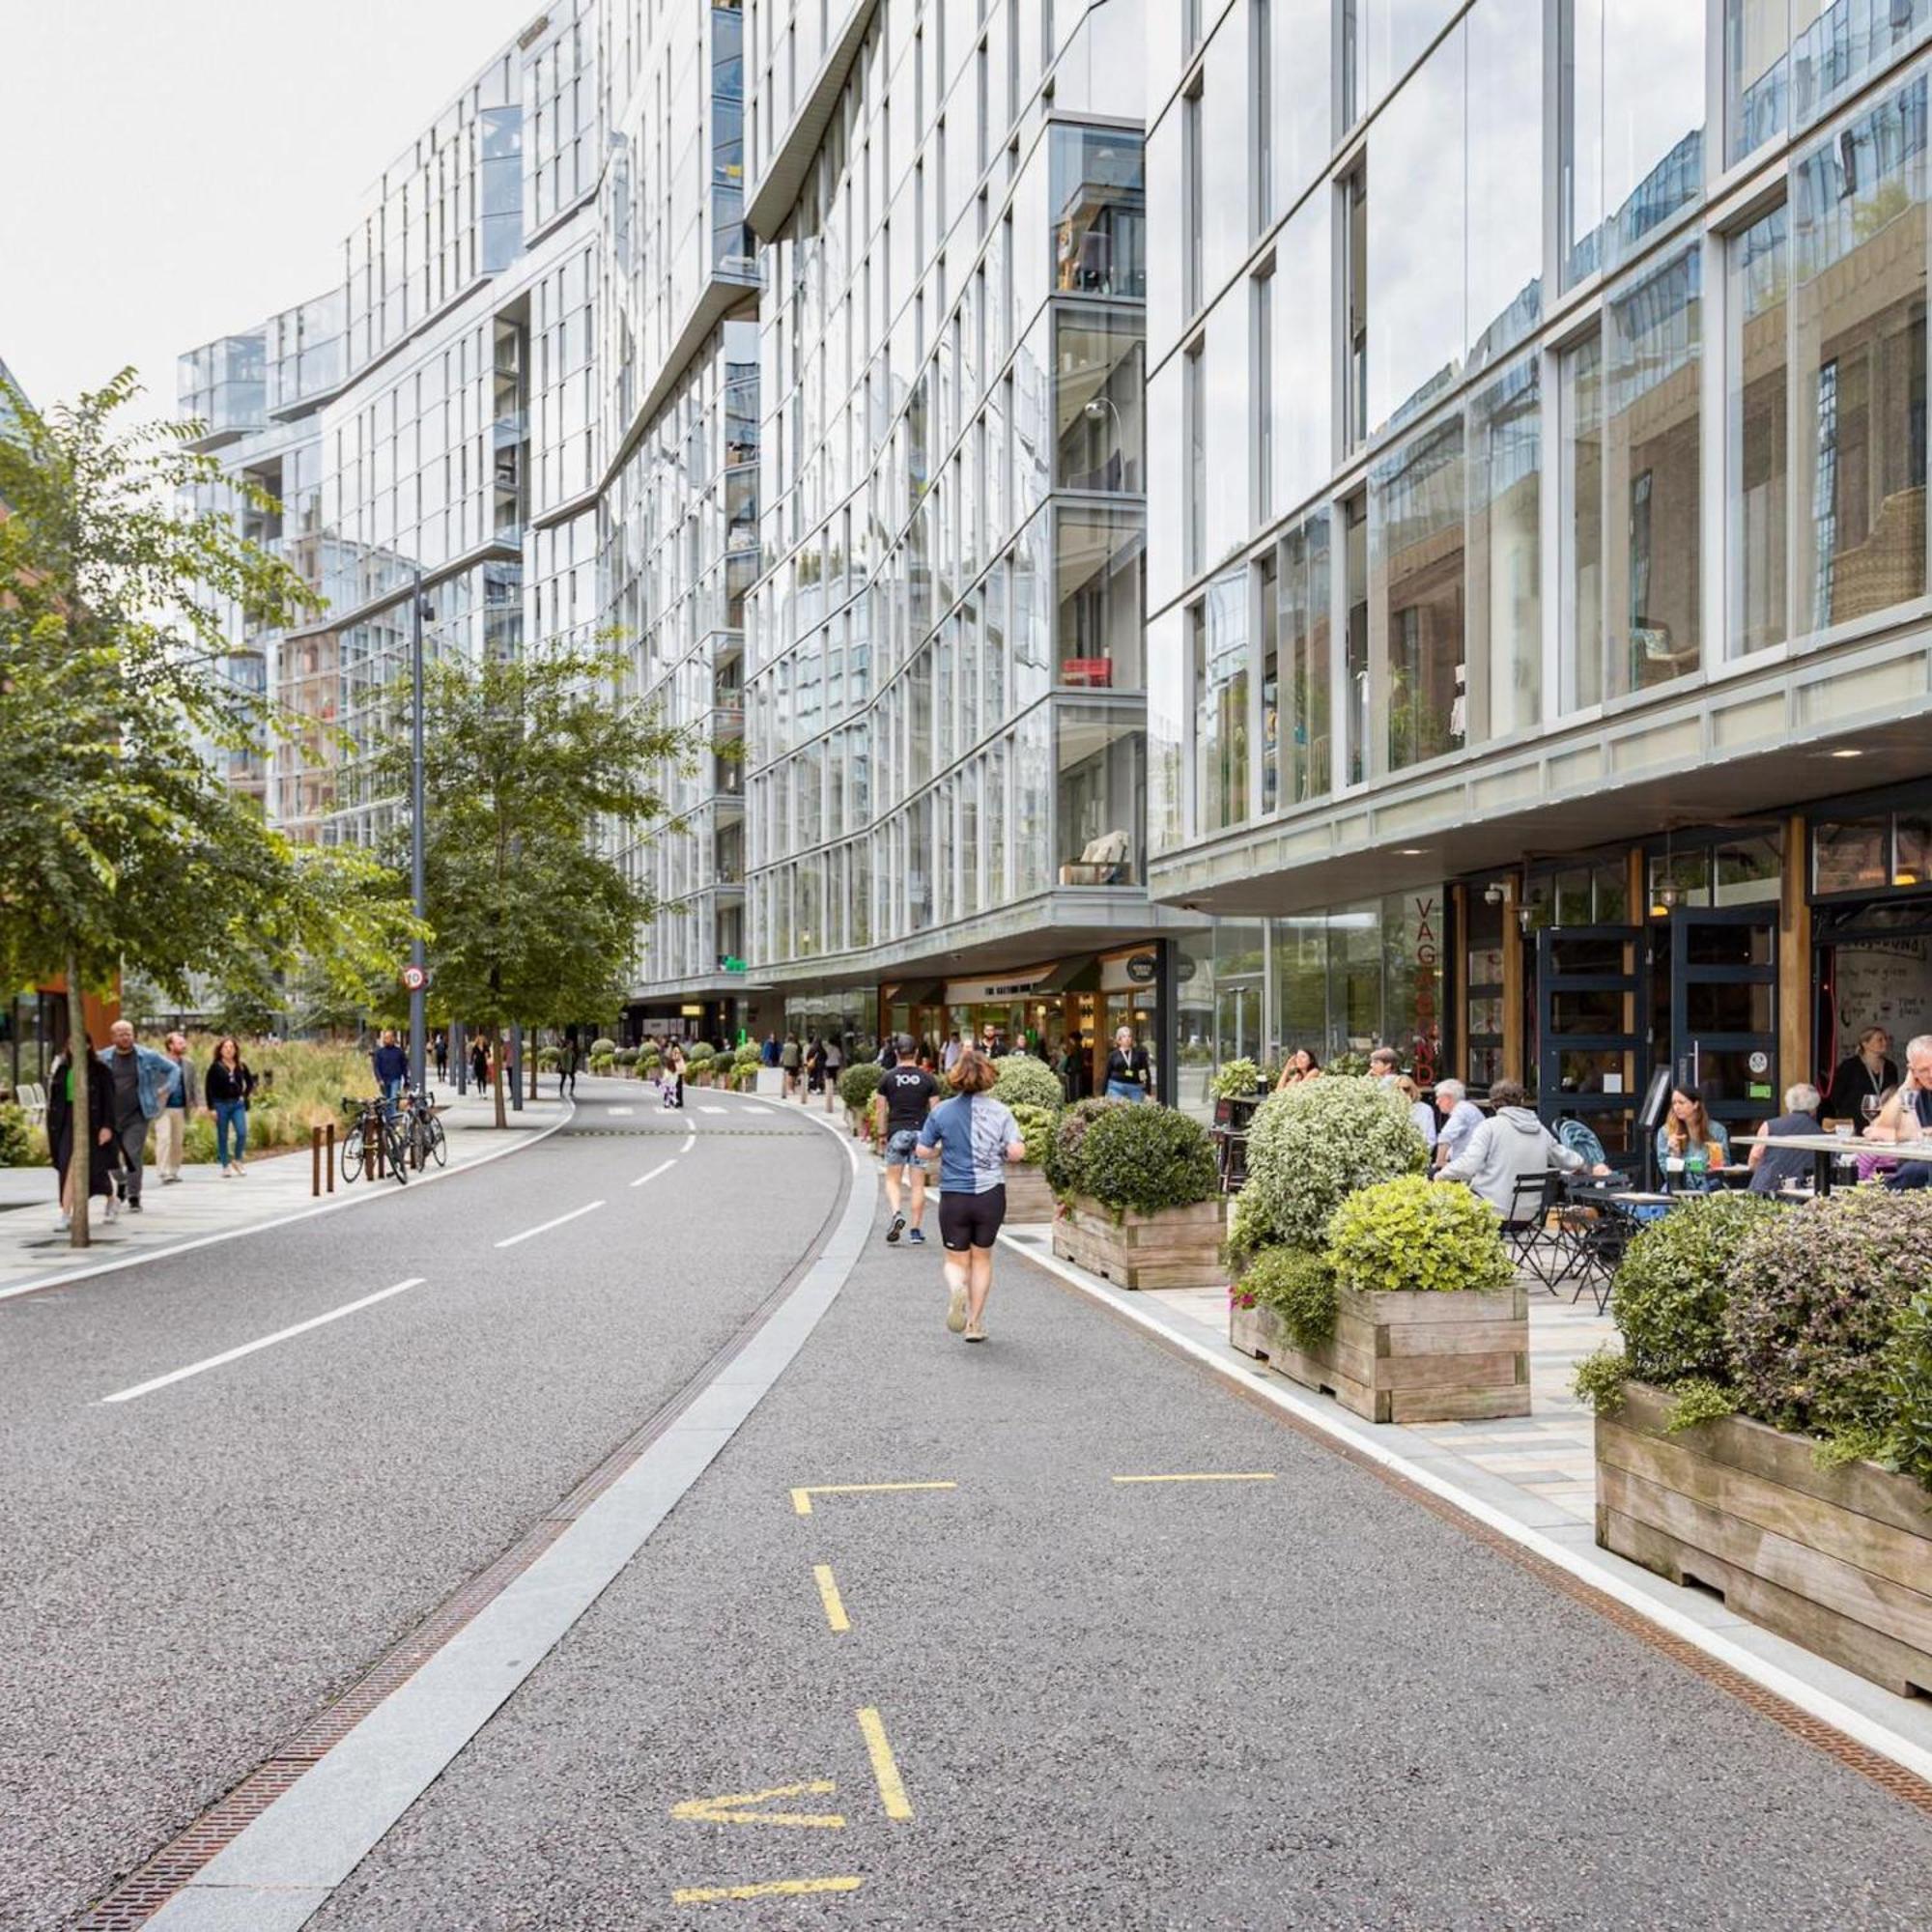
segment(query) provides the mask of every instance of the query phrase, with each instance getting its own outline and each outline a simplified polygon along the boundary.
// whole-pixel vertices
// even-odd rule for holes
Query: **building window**
[[[1566,290],[1599,268],[1599,234],[1603,212],[1603,0],[1560,0],[1557,9],[1558,45],[1558,209],[1561,283]]]
[[[1203,97],[1200,75],[1182,101],[1183,130],[1183,313],[1191,317],[1201,307],[1205,292],[1204,253],[1205,242],[1203,131],[1202,128]]]
[[[1184,352],[1182,370],[1182,432],[1185,450],[1186,472],[1184,477],[1185,570],[1190,577],[1204,568],[1207,484],[1206,469],[1206,407],[1203,342],[1197,341]]]
[[[1353,127],[1365,110],[1364,59],[1360,0],[1341,0],[1341,117],[1344,131]]]
[[[1534,726],[1541,718],[1542,625],[1540,515],[1541,494],[1541,402],[1538,362],[1531,356],[1474,398],[1469,409],[1469,654],[1473,734],[1495,739]]]
[[[1787,112],[1790,0],[1725,0],[1726,157],[1731,164],[1741,160],[1785,129]]]
[[[1467,737],[1464,636],[1464,493],[1463,423],[1455,418],[1418,438],[1372,472],[1370,548],[1372,639],[1379,631],[1379,664],[1387,771],[1396,771],[1462,747]]]
[[[1067,489],[1137,494],[1143,491],[1142,411],[1145,389],[1144,326],[1139,311],[1110,313],[1092,306],[1067,304],[1056,312],[1055,399],[1057,427],[1057,482]]]
[[[1249,413],[1253,424],[1253,451],[1255,522],[1264,526],[1273,516],[1273,266],[1271,262],[1252,279],[1252,334],[1254,376]]]
[[[1260,713],[1259,759],[1262,790],[1261,810],[1264,817],[1276,811],[1280,799],[1280,599],[1276,554],[1272,550],[1263,554],[1255,566],[1258,616],[1256,651]]]
[[[1348,782],[1361,783],[1367,775],[1371,727],[1370,649],[1367,496],[1359,490],[1343,504],[1345,534],[1344,563],[1346,607],[1345,671],[1348,687]]]
[[[1220,577],[1209,586],[1205,605],[1196,605],[1193,630],[1195,817],[1196,835],[1208,835],[1246,821],[1248,814],[1248,706],[1250,665],[1247,639],[1248,572],[1242,570]]]
[[[1055,514],[1057,609],[1055,638],[1058,652],[1056,683],[1077,687],[1138,690],[1142,685],[1142,623],[1145,564],[1145,524],[1140,511],[1061,506]]]
[[[1146,784],[1146,731],[1136,713],[1110,706],[1063,704],[1056,707],[1057,775],[1055,824],[1061,885],[1133,885],[1141,883]]]
[[[1535,329],[1542,318],[1543,192],[1543,0],[1484,0],[1466,18],[1469,113],[1467,117],[1468,339],[1472,366],[1501,358]]]
[[[1785,639],[1788,579],[1787,382],[1788,260],[1786,210],[1779,206],[1729,242],[1728,460],[1731,585],[1731,643],[1736,652],[1753,651]]]
[[[1369,293],[1366,162],[1351,173],[1340,188],[1345,203],[1344,277],[1346,299],[1343,312],[1345,332],[1344,409],[1345,448],[1351,451],[1367,440],[1368,428],[1368,297]]]
[[[1254,200],[1254,232],[1261,233],[1273,219],[1273,104],[1270,0],[1250,0],[1250,71],[1253,93],[1251,120],[1254,148],[1251,172]]]
[[[1280,540],[1271,574],[1276,592],[1279,668],[1273,678],[1264,661],[1263,733],[1266,754],[1263,790],[1270,810],[1274,803],[1298,804],[1326,793],[1330,783],[1330,518],[1325,510],[1313,513]],[[1275,682],[1275,696],[1270,701],[1268,684]]]
[[[1054,284],[1060,291],[1144,299],[1146,292],[1144,142],[1136,132],[1057,125],[1052,131],[1051,169],[1054,216]]]
[[[1801,617],[1806,629],[1822,630],[1921,595],[1925,591],[1927,81],[1920,74],[1796,164],[1791,217],[1793,245],[1799,549],[1797,578]]]
[[[1616,646],[1605,654],[1605,696],[1618,696],[1694,671],[1700,660],[1702,559],[1700,449],[1700,248],[1694,244],[1607,301],[1607,391],[1604,437],[1605,518],[1607,532],[1625,531],[1625,541],[1608,547],[1605,587],[1605,635]]]
[[[1566,696],[1571,707],[1585,707],[1600,703],[1604,695],[1603,653],[1604,591],[1602,342],[1594,334],[1564,354],[1560,362],[1559,424],[1563,548],[1561,630],[1567,672]]]

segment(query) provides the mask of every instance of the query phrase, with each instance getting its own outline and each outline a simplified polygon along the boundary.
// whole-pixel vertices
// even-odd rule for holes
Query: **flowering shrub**
[[[1723,1324],[1739,1403],[1745,1412],[1782,1430],[1811,1433],[1852,1455],[1874,1453],[1890,1421],[1887,1352],[1914,1296],[1932,1287],[1932,1190],[1898,1193],[1861,1187],[1786,1209],[1748,1236],[1736,1255]]]
[[[1493,1207],[1464,1187],[1433,1184],[1420,1175],[1408,1175],[1351,1193],[1329,1222],[1326,1258],[1338,1286],[1364,1293],[1493,1291],[1510,1285],[1515,1272],[1500,1233],[1500,1218]]]
[[[1261,1069],[1253,1060],[1239,1057],[1219,1066],[1210,1083],[1210,1094],[1217,1098],[1250,1097],[1255,1094],[1262,1077]]]
[[[1011,1109],[1021,1105],[1059,1110],[1065,1097],[1059,1078],[1043,1062],[1024,1054],[1010,1054],[1000,1060],[998,1077],[992,1092],[995,1096]]]
[[[1056,1193],[1068,1194],[1085,1191],[1081,1178],[1081,1159],[1085,1137],[1091,1124],[1103,1114],[1134,1103],[1104,1096],[1096,1096],[1079,1101],[1062,1113],[1044,1163],[1045,1178]]]
[[[839,1076],[838,1084],[839,1098],[848,1109],[863,1113],[868,1108],[884,1078],[884,1070],[871,1061],[856,1062],[844,1069]]]
[[[1722,1324],[1732,1264],[1747,1236],[1785,1210],[1768,1198],[1742,1193],[1686,1197],[1670,1213],[1645,1227],[1633,1240],[1612,1283],[1611,1305],[1626,1347],[1628,1375],[1664,1387],[1694,1376],[1727,1382],[1730,1373]]]
[[[1216,1193],[1217,1174],[1212,1144],[1205,1128],[1189,1116],[1160,1105],[1129,1102],[1096,1116],[1086,1130],[1079,1151],[1079,1191],[1119,1211],[1151,1212],[1205,1201]]]
[[[1297,1345],[1307,1350],[1332,1338],[1336,1320],[1336,1288],[1334,1271],[1324,1251],[1272,1247],[1261,1252],[1242,1274],[1234,1292],[1237,1306],[1264,1306],[1277,1314]]]
[[[1026,1161],[1042,1165],[1051,1147],[1058,1119],[1058,1109],[1019,1102],[1010,1108],[1026,1146]]]
[[[1258,1109],[1248,1131],[1246,1181],[1236,1201],[1232,1239],[1237,1252],[1252,1253],[1273,1244],[1311,1248],[1321,1243],[1331,1215],[1351,1193],[1379,1182],[1425,1170],[1427,1148],[1400,1093],[1366,1079],[1325,1077],[1273,1095]]]

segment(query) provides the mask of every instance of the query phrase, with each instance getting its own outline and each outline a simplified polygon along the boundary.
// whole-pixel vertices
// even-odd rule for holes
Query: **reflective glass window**
[[[1592,335],[1561,355],[1559,412],[1562,470],[1562,639],[1565,657],[1568,701],[1575,706],[1595,705],[1603,697],[1603,392],[1601,337]]]
[[[1063,508],[1058,511],[1056,548],[1057,620],[1054,635],[1057,650],[1057,681],[1064,685],[1132,690],[1140,689],[1145,526],[1140,513]]]
[[[1058,481],[1065,488],[1139,494],[1144,489],[1142,407],[1145,390],[1144,325],[1138,312],[1112,312],[1068,304],[1058,312],[1055,373]]]
[[[1146,731],[1137,714],[1115,707],[1059,703],[1054,706],[1057,774],[1055,822],[1060,885],[1129,885],[1142,878],[1143,811],[1146,783]]]
[[[1248,575],[1245,570],[1224,574],[1210,584],[1194,632],[1196,833],[1208,834],[1245,821],[1247,813],[1249,657],[1247,639]]]
[[[1460,417],[1429,431],[1375,468],[1370,482],[1371,643],[1379,714],[1385,724],[1379,768],[1394,771],[1456,749],[1465,742],[1463,435]]]
[[[1788,579],[1787,340],[1789,270],[1786,210],[1779,206],[1729,242],[1731,290],[1728,313],[1731,332],[1727,373],[1729,454],[1728,476],[1732,582],[1731,648],[1747,653],[1785,638]]]
[[[1468,115],[1468,326],[1470,360],[1477,365],[1502,355],[1536,327],[1542,314],[1542,29],[1543,0],[1480,0],[1466,19],[1468,97],[1478,110]]]
[[[1146,296],[1145,188],[1142,137],[1136,131],[1058,126],[1052,129],[1053,286],[1062,291],[1138,298]]]
[[[1264,770],[1264,788],[1272,793],[1269,803],[1297,804],[1327,792],[1330,782],[1330,517],[1324,509],[1312,514],[1283,537],[1277,549],[1276,577],[1280,666],[1272,719],[1264,705],[1264,733],[1271,749]]]
[[[1500,737],[1535,725],[1541,718],[1542,625],[1541,576],[1541,400],[1537,362],[1532,356],[1472,399],[1468,418],[1469,492],[1469,620],[1472,696],[1476,730],[1485,737]]]
[[[1868,76],[1881,71],[1903,51],[1924,40],[1932,26],[1932,0],[1792,0],[1792,115],[1794,128],[1806,126]]]
[[[1792,0],[1725,0],[1726,157],[1734,164],[1783,131],[1787,117]],[[1818,0],[1797,0],[1808,13],[1818,11]]]

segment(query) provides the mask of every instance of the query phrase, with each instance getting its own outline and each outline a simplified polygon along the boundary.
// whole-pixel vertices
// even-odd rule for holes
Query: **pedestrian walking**
[[[760,1062],[763,1066],[770,1068],[778,1068],[781,1063],[781,1046],[775,1033],[768,1033],[760,1048]]]
[[[1146,1048],[1137,1044],[1130,1027],[1122,1026],[1117,1030],[1114,1046],[1109,1056],[1105,1091],[1108,1097],[1136,1101],[1147,1099],[1151,1087],[1151,1071],[1150,1058]]]
[[[70,1227],[73,1205],[71,1169],[73,1150],[73,1088],[71,1056],[63,1048],[50,1069],[47,1082],[46,1122],[50,1159],[58,1178],[59,1211],[56,1228],[63,1231]],[[113,1220],[116,1208],[111,1171],[113,1087],[108,1069],[90,1048],[86,1064],[88,1108],[96,1142],[88,1193],[105,1198],[105,1219]]]
[[[573,1099],[580,1058],[578,1044],[573,1036],[565,1039],[559,1051],[557,1063],[560,1100],[568,1094]]]
[[[445,1032],[440,1031],[434,1036],[433,1050],[437,1078],[440,1083],[446,1082],[449,1057],[449,1042]]]
[[[901,1183],[909,1187],[910,1240],[923,1245],[923,1221],[926,1173],[915,1150],[940,1087],[932,1072],[913,1063],[911,1037],[899,1037],[899,1063],[885,1074],[874,1098],[874,1110],[882,1128],[886,1184],[891,1218],[885,1238],[889,1244],[896,1244],[907,1228],[908,1218],[901,1206]]]
[[[480,1093],[488,1087],[490,1075],[490,1057],[487,1042],[479,1033],[472,1041],[469,1055],[471,1078]]]
[[[1092,1069],[1091,1059],[1085,1048],[1083,1036],[1077,1031],[1068,1036],[1058,1068],[1064,1092],[1069,1105],[1090,1096],[1092,1092]]]
[[[788,1033],[781,1050],[780,1064],[783,1073],[785,1098],[797,1097],[800,1072],[803,1061],[803,1050],[795,1033]]]
[[[684,1087],[686,1061],[681,1045],[675,1041],[667,1041],[662,1058],[661,1096],[665,1107],[682,1111],[684,1105]]]
[[[379,1091],[387,1110],[392,1112],[407,1081],[409,1073],[409,1056],[400,1045],[394,1028],[384,1028],[372,1057],[372,1067]]]
[[[110,1047],[99,1057],[109,1072],[112,1088],[111,1121],[118,1168],[117,1190],[129,1212],[142,1212],[142,1179],[146,1145],[151,1125],[164,1110],[167,1091],[178,1076],[177,1065],[163,1054],[136,1043],[132,1024],[124,1019],[115,1021],[110,1031]]]
[[[229,1035],[218,1041],[205,1080],[205,1102],[214,1115],[217,1159],[223,1178],[242,1176],[245,1157],[248,1101],[257,1080],[242,1059],[238,1039]],[[232,1159],[229,1151],[231,1138],[234,1150]]]
[[[970,1050],[962,1055],[951,1077],[956,1094],[931,1111],[914,1148],[916,1160],[940,1152],[940,1225],[949,1295],[946,1328],[973,1343],[985,1341],[984,1311],[992,1281],[992,1249],[1006,1211],[1005,1167],[1025,1157],[1025,1143],[1011,1111],[990,1094],[999,1072],[990,1058]]]
[[[812,1035],[807,1051],[806,1062],[809,1094],[817,1094],[823,1093],[825,1073],[825,1050],[822,1038],[816,1035]]]
[[[959,1028],[952,1028],[942,1050],[942,1069],[949,1077],[965,1050],[960,1038]]]
[[[155,1121],[156,1144],[156,1163],[163,1185],[179,1184],[185,1151],[186,1125],[194,1105],[193,1070],[186,1059],[187,1043],[185,1035],[172,1031],[164,1040],[164,1053],[176,1069],[166,1092],[163,1109]]]

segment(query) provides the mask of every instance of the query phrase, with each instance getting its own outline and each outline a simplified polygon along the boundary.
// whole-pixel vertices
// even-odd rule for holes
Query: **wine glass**
[[[1878,1096],[1874,1094],[1867,1094],[1861,1098],[1861,1110],[1867,1126],[1875,1120],[1880,1112],[1881,1104]]]

